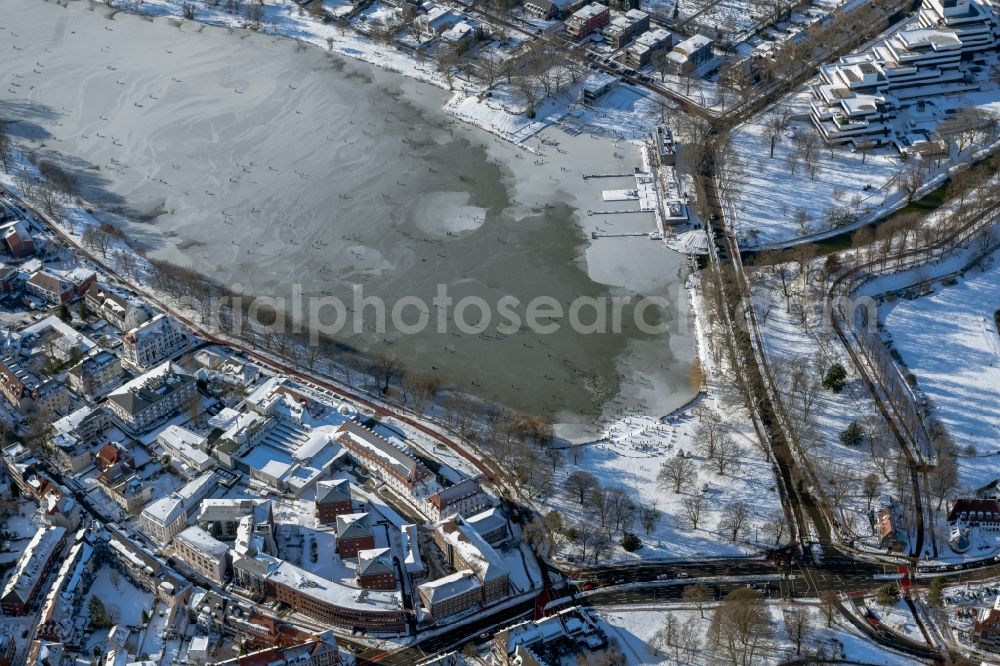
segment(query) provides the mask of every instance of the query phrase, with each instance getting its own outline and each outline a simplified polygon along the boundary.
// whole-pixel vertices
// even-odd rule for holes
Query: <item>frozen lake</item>
[[[623,202],[601,202],[601,190],[628,185],[582,180],[582,172],[629,172],[640,163],[635,146],[547,129],[558,148],[532,141],[544,154],[535,156],[451,119],[442,112],[445,91],[278,38],[113,12],[98,3],[71,2],[65,7],[39,0],[5,0],[0,32],[5,57],[0,94],[0,118],[18,121],[10,127],[21,147],[71,168],[81,182],[81,196],[97,206],[96,216],[123,226],[156,257],[184,264],[253,295],[287,295],[297,283],[306,295],[333,295],[349,301],[355,284],[390,304],[413,294],[428,303],[442,284],[455,299],[476,294],[491,303],[508,294],[525,303],[542,294],[567,304],[576,296],[661,296],[671,303],[661,315],[675,323],[673,332],[649,336],[631,325],[630,306],[624,307],[625,328],[620,335],[576,334],[566,326],[547,336],[534,333],[464,335],[456,332],[404,335],[393,331],[338,336],[339,341],[369,352],[390,351],[412,368],[438,373],[446,383],[529,412],[552,412],[565,422],[586,422],[618,394],[663,414],[689,398],[688,365],[693,353],[683,281],[687,271],[683,258],[644,238],[588,240],[591,229],[649,231],[653,222],[647,215],[588,216],[586,212],[622,208]]]

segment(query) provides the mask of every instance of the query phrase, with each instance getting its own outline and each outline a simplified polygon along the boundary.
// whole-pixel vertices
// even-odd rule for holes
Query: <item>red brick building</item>
[[[0,233],[12,257],[16,260],[20,260],[32,256],[35,252],[35,245],[32,237],[27,227],[23,221],[18,220],[13,222],[9,222],[0,227]]]
[[[391,551],[387,548],[379,548],[358,551],[357,581],[360,587],[366,589],[392,590],[397,588],[396,572],[391,556]]]
[[[597,30],[602,29],[610,23],[610,12],[608,7],[594,1],[573,13],[564,23],[565,31],[576,40],[582,40]]]
[[[336,526],[337,536],[336,541],[338,553],[341,559],[356,557],[359,551],[374,548],[374,537],[371,526],[370,516],[366,513],[340,515],[336,519]]]
[[[54,565],[59,562],[66,536],[66,529],[62,527],[48,527],[36,532],[19,560],[0,597],[0,605],[5,615],[16,616],[27,614],[37,597],[43,582]]]
[[[337,480],[335,481],[320,481],[316,483],[316,518],[322,524],[330,524],[335,523],[338,516],[353,513],[353,503],[350,491],[349,480]]]

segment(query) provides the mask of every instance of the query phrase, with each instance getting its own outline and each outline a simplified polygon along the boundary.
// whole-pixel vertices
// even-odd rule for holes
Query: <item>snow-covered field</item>
[[[610,637],[616,639],[629,665],[664,664],[682,664],[705,665],[720,663],[721,656],[711,654],[711,647],[702,647],[692,655],[656,645],[655,634],[665,628],[670,617],[682,634],[689,630],[696,633],[698,645],[705,646],[713,611],[707,607],[703,620],[698,611],[684,604],[652,607],[642,606],[620,606],[600,609],[603,619],[603,627]],[[837,615],[831,627],[826,627],[826,620],[816,606],[802,604],[793,607],[804,609],[807,613],[809,629],[803,642],[803,655],[816,655],[817,649],[830,650],[836,641],[843,649],[843,658],[848,663],[861,663],[884,666],[907,666],[915,662],[906,657],[881,648],[873,644],[855,628]],[[760,664],[782,663],[797,656],[794,644],[789,638],[784,619],[784,606],[772,602],[768,606],[771,616],[771,637],[761,654]]]
[[[830,210],[850,207],[855,196],[861,198],[858,210],[879,207],[901,195],[890,191],[887,202],[887,184],[900,167],[900,161],[894,150],[882,149],[864,156],[844,148],[826,149],[809,120],[793,122],[776,144],[773,158],[769,157],[770,139],[766,125],[767,112],[760,114],[732,134],[733,153],[738,156],[734,174],[736,200],[734,226],[744,244],[755,245],[781,241],[812,234],[827,229],[825,219]],[[817,140],[815,179],[799,156],[799,141],[794,138],[799,131]],[[808,109],[808,94],[799,92],[783,101],[797,114]],[[795,160],[794,174],[789,162],[790,158]]]
[[[932,415],[940,419],[952,435],[961,450],[972,446],[977,456],[959,458],[962,485],[967,488],[980,487],[1000,477],[1000,447],[993,445],[1000,435],[1000,338],[994,320],[994,312],[1000,309],[1000,266],[994,253],[986,270],[969,272],[956,285],[938,288],[932,295],[911,300],[901,300],[886,306],[885,325],[906,367],[916,376],[919,389],[930,401]]]

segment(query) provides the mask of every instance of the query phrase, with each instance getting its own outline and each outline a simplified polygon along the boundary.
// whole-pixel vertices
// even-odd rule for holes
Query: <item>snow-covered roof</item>
[[[357,572],[359,576],[364,575],[371,575],[385,573],[391,573],[394,571],[390,555],[390,548],[384,548],[365,549],[358,551],[358,563]]]
[[[201,468],[211,461],[211,457],[204,450],[206,438],[178,425],[172,424],[159,433],[157,438],[167,451]]]
[[[21,336],[34,335],[42,336],[50,332],[56,332],[60,338],[58,345],[65,350],[77,348],[86,353],[97,347],[97,343],[87,337],[57,316],[51,315],[30,326],[21,330]]]
[[[265,565],[268,571],[266,577],[269,582],[296,589],[301,595],[311,597],[320,602],[342,607],[373,611],[401,610],[402,606],[401,592],[396,591],[362,590],[327,579],[294,565],[289,562],[264,555],[258,555],[254,558]]]
[[[431,605],[466,593],[482,587],[475,574],[469,570],[464,570],[417,586],[421,596]]]
[[[344,514],[338,515],[336,519],[336,527],[338,539],[353,538],[370,535],[372,533],[370,516],[368,513],[363,513]]]
[[[14,571],[3,590],[2,598],[7,599],[10,594],[23,603],[31,602],[30,596],[37,584],[40,577],[46,572],[45,565],[55,554],[56,545],[65,537],[66,529],[62,527],[48,527],[37,531],[27,546],[19,559]]]
[[[408,572],[422,572],[424,569],[419,549],[417,526],[414,524],[408,524],[401,527],[401,533],[402,551],[404,555],[404,565]]]
[[[416,479],[420,465],[415,458],[393,445],[387,440],[379,436],[372,431],[356,423],[349,421],[341,425],[338,431],[339,435],[339,441],[347,447],[366,451],[368,455],[404,479]]]
[[[501,528],[506,529],[507,525],[506,517],[495,507],[493,507],[470,517],[466,518],[466,523],[475,529],[479,534],[485,534]]]
[[[465,524],[461,517],[456,517],[454,521],[445,521],[438,524],[436,528],[445,540],[459,553],[461,557],[483,582],[500,579],[510,574],[500,556],[482,537],[472,526]]]
[[[344,479],[338,480],[325,480],[317,482],[315,500],[317,504],[346,501],[352,500],[349,480]]]
[[[185,543],[198,552],[219,559],[224,558],[229,549],[228,545],[216,539],[206,531],[199,527],[195,526],[191,526],[182,531],[175,536],[175,541]]]
[[[183,372],[181,368],[168,360],[160,365],[139,376],[114,390],[108,394],[108,399],[122,407],[129,414],[134,415],[147,408],[157,403],[172,392],[174,388],[194,381],[192,377]]]

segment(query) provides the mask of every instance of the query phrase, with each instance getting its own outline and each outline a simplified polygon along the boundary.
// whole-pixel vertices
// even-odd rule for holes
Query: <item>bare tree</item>
[[[113,258],[118,267],[118,269],[125,277],[132,278],[136,277],[138,262],[136,256],[132,251],[123,249],[117,249],[113,254]]]
[[[661,512],[656,508],[655,503],[650,506],[645,506],[639,509],[639,521],[647,535],[654,529],[660,518]]]
[[[874,473],[870,473],[864,478],[863,493],[867,503],[868,511],[872,511],[872,506],[874,499],[878,496],[879,488],[879,483],[878,476]]]
[[[801,654],[802,644],[808,642],[809,636],[812,630],[812,623],[810,615],[807,609],[795,606],[789,606],[784,609],[783,613],[787,636],[795,644],[797,656]]]
[[[701,583],[696,584],[685,587],[681,598],[686,602],[695,606],[699,612],[702,619],[704,619],[704,614],[707,604],[712,601],[713,595],[710,589],[705,585]]]
[[[748,528],[751,514],[751,508],[747,503],[741,500],[737,500],[729,503],[725,508],[718,524],[718,528],[723,532],[728,534],[730,540],[734,542],[744,534]]]
[[[719,475],[725,475],[737,465],[740,459],[745,453],[742,448],[731,435],[726,434],[718,442],[715,455],[711,462],[714,469]]]
[[[721,418],[714,410],[704,409],[699,414],[699,424],[695,432],[695,444],[701,454],[707,458],[714,458],[717,444],[726,434],[728,427],[722,422]]]
[[[767,134],[769,141],[769,157],[773,159],[775,146],[780,140],[782,136],[789,126],[791,114],[788,108],[779,104],[774,107],[767,117],[766,122]]]
[[[779,545],[788,529],[787,518],[783,510],[778,509],[774,512],[771,518],[762,526],[766,537],[775,545]]]
[[[701,495],[694,495],[683,500],[681,504],[682,512],[689,523],[692,529],[698,529],[702,516],[707,507],[707,500]]]
[[[679,456],[676,456],[665,463],[661,468],[658,474],[657,479],[662,486],[666,486],[672,488],[675,494],[680,493],[682,488],[692,483],[697,476],[697,470],[695,464],[691,459]]]
[[[757,661],[771,638],[773,632],[767,607],[759,592],[748,588],[738,588],[727,595],[714,613],[709,631],[710,640],[728,664],[735,666],[749,666]]]
[[[13,154],[13,146],[12,141],[4,123],[0,121],[0,166],[6,171],[10,172],[10,166]]]
[[[380,391],[383,395],[389,391],[390,384],[403,369],[402,363],[393,355],[388,353],[379,353],[375,359],[375,368],[380,379]]]

